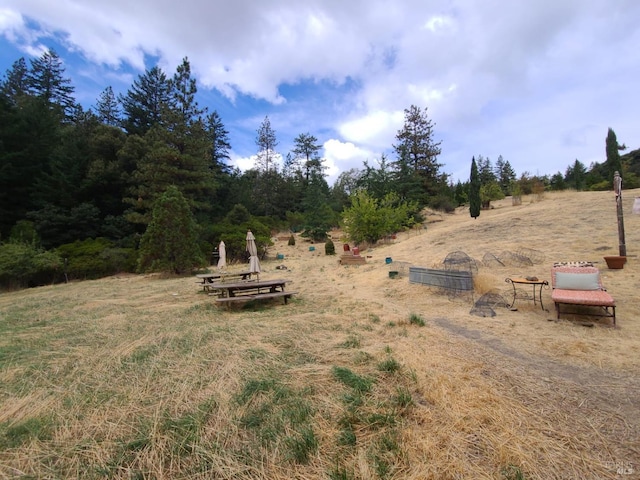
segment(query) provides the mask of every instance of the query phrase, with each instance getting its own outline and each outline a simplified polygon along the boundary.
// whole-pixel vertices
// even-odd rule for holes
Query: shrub
[[[332,240],[328,238],[325,244],[325,254],[328,255],[335,255],[335,246]]]
[[[53,282],[62,270],[62,261],[59,255],[55,252],[38,249],[32,245],[17,243],[0,244],[0,287],[9,289],[40,285]]]
[[[62,245],[55,250],[66,262],[65,272],[70,279],[93,279],[115,274],[124,271],[135,271],[136,254],[134,248],[120,248],[106,238],[98,238],[84,240]]]
[[[419,325],[417,326],[423,327],[425,326],[425,322],[423,318],[419,315],[414,313],[411,313],[409,319],[409,323],[415,325]]]
[[[429,206],[435,210],[442,211],[446,213],[452,213],[456,207],[453,200],[448,197],[441,195],[434,197],[429,203]]]

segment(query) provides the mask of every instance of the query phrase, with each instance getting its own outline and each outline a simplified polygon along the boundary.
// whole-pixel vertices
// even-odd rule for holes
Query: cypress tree
[[[622,175],[622,166],[619,151],[625,148],[624,146],[619,146],[616,135],[613,129],[609,128],[606,140],[606,156],[607,158],[606,163],[607,167],[606,169],[608,177],[605,179],[608,181],[612,181],[615,173],[617,170]]]
[[[476,164],[475,157],[472,157],[472,162],[471,167],[469,192],[470,216],[475,219],[480,215],[481,200],[480,199],[480,183],[477,165]]]

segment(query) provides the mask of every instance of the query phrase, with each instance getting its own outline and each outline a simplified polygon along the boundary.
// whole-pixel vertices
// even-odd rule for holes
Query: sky
[[[170,77],[186,56],[197,81],[199,105],[219,113],[230,137],[232,164],[244,170],[252,167],[256,152],[256,132],[267,116],[279,142],[276,151],[286,156],[298,134],[309,133],[319,139],[330,185],[341,173],[353,168],[362,169],[365,161],[376,167],[382,154],[394,161],[393,143],[404,122],[404,110],[414,105],[426,110],[434,126],[434,141],[441,141],[440,169],[454,180],[468,181],[472,157],[481,155],[495,163],[499,156],[510,163],[518,176],[525,172],[536,176],[563,172],[578,159],[585,165],[606,160],[605,141],[609,127],[630,150],[640,148],[640,0],[232,0],[0,0],[0,72],[2,76],[20,56],[30,61],[52,47],[64,62],[65,72],[75,88],[75,99],[89,109],[107,86],[123,94],[144,71],[158,64]]]

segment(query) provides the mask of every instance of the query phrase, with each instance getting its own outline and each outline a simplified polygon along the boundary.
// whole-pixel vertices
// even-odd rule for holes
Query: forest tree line
[[[140,243],[153,219],[154,207],[168,190],[176,201],[185,202],[193,222],[193,246],[203,264],[219,241],[224,238],[230,259],[241,259],[244,254],[244,235],[250,227],[264,252],[274,230],[301,232],[316,241],[323,240],[330,228],[349,224],[352,238],[373,243],[390,229],[406,227],[421,220],[420,211],[426,206],[448,212],[469,202],[469,181],[453,183],[437,159],[442,149],[434,137],[434,126],[425,109],[413,105],[405,110],[405,120],[392,147],[393,159],[386,155],[340,174],[332,186],[327,183],[321,143],[311,132],[301,132],[294,140],[291,152],[278,152],[279,140],[267,116],[256,131],[256,160],[254,168],[243,172],[229,165],[231,146],[229,134],[219,113],[198,106],[198,86],[186,57],[170,76],[156,65],[137,77],[126,93],[117,95],[107,86],[91,108],[85,109],[74,98],[75,89],[55,51],[49,50],[36,59],[19,58],[5,74],[0,83],[0,285],[38,284],[61,272],[83,278],[148,268],[140,258]],[[495,163],[479,154],[475,159],[485,203],[509,194],[570,188],[578,190],[610,188],[612,160],[587,167],[577,160],[562,173],[543,177],[524,172],[518,177],[508,161],[499,156]],[[627,188],[639,186],[640,160],[637,150],[617,160]],[[387,221],[370,236],[356,230],[355,218],[382,210]],[[615,139],[615,151],[622,149]]]

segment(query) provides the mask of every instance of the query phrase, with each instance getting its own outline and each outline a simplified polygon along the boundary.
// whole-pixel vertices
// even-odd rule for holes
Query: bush
[[[432,209],[445,212],[446,213],[452,213],[456,207],[453,200],[448,197],[440,195],[432,199],[429,203],[429,205]]]
[[[53,283],[62,270],[62,260],[56,252],[40,250],[31,245],[16,243],[0,244],[0,287],[7,289],[21,288]]]
[[[325,244],[325,254],[328,255],[335,255],[335,246],[332,240],[328,238]]]
[[[56,250],[59,256],[66,260],[66,273],[69,279],[92,279],[99,278],[125,271],[135,271],[136,255],[134,248],[118,248],[109,240],[105,238],[97,238],[95,239],[87,239],[59,246]]]

